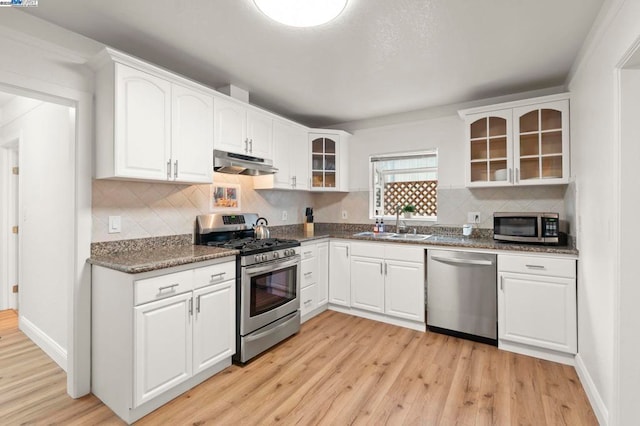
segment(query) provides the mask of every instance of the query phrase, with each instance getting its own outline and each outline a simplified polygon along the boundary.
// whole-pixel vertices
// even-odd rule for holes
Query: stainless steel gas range
[[[240,250],[236,263],[236,330],[237,328],[235,362],[244,363],[281,341],[298,332],[300,328],[300,243],[296,240],[288,240],[272,238],[262,239],[255,239],[253,229],[258,218],[257,214],[211,214],[198,216],[196,222],[196,244],[207,245]]]

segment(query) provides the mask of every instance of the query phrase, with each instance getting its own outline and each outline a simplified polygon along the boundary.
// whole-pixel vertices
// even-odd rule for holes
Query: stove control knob
[[[280,253],[278,252],[274,252],[273,254],[273,258],[276,259],[278,259],[280,257]]]
[[[259,262],[261,261],[260,256],[261,255],[255,255],[255,262]]]
[[[284,255],[286,256],[290,256],[291,255],[290,251],[291,252],[289,249],[285,249],[284,251]]]
[[[268,255],[266,254],[262,254],[262,259],[263,261],[267,261],[268,259]]]

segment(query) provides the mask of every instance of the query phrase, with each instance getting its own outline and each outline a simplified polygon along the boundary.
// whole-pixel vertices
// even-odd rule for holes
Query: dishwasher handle
[[[436,256],[431,256],[431,260],[438,261],[443,263],[464,264],[482,266],[490,266],[494,265],[494,262],[489,260],[480,260],[468,259],[452,258],[448,258]]]

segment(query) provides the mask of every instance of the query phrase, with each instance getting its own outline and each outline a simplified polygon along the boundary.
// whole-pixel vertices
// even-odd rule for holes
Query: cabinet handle
[[[245,138],[245,152],[248,152],[248,138]]]
[[[304,252],[304,254],[305,256],[313,254],[312,253],[312,251],[308,251]]]
[[[349,257],[349,246],[347,246],[346,249],[346,257]]]
[[[227,273],[225,272],[220,272],[222,273],[212,274],[210,277],[210,283],[216,281],[214,280],[219,280],[223,279],[223,276]]]
[[[306,305],[310,304],[312,301],[312,299],[308,299],[310,300],[307,300],[303,303]]]
[[[308,272],[304,273],[304,276],[306,277],[312,275],[312,272]]]
[[[177,159],[174,163],[174,179],[177,179],[178,175],[178,161]]]
[[[511,183],[512,183],[512,170],[510,167],[508,170],[508,182]]]
[[[519,183],[520,179],[520,173],[519,168],[516,168],[515,179],[516,179],[516,183]]]
[[[381,262],[380,264],[380,273],[382,276],[383,272],[383,266]]]
[[[199,315],[200,311],[200,297],[202,296],[198,295],[196,299],[196,311]]]
[[[294,176],[292,178],[293,183],[292,184],[292,185],[294,189],[297,185],[297,178],[298,177]]]
[[[545,268],[546,267],[542,265],[538,265],[526,264],[525,266],[530,269],[544,270]]]
[[[388,265],[385,261],[384,270],[384,274],[385,276],[388,275]]]
[[[189,315],[193,315],[193,298],[190,298],[189,301]]]
[[[503,285],[504,277],[502,276],[500,276],[500,290],[503,290]]]
[[[249,152],[252,153],[252,148],[253,140],[251,139],[249,139]]]
[[[161,293],[166,290],[173,291],[175,287],[179,286],[179,283],[175,283],[170,285],[161,287],[158,289],[158,293]]]
[[[167,180],[170,180],[171,178],[171,159],[169,159],[167,163]]]

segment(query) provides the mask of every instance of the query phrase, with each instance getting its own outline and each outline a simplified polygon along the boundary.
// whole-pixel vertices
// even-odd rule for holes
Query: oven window
[[[297,265],[285,268],[251,277],[251,292],[250,315],[252,317],[264,313],[293,300],[296,298],[297,278]]]
[[[535,237],[538,235],[537,228],[537,217],[511,217],[507,218],[495,218],[494,223],[494,233],[499,235],[512,236]]]

